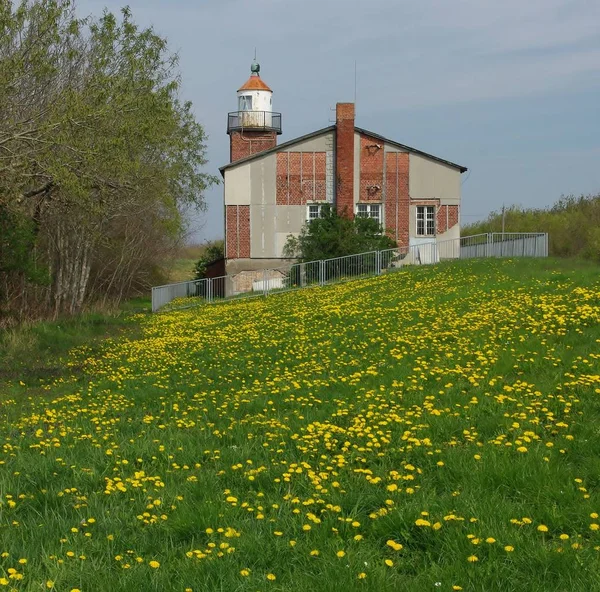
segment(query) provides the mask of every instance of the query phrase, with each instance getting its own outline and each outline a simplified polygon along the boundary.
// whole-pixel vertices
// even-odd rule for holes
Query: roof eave
[[[264,156],[282,149],[288,148],[298,143],[326,133],[332,131],[336,130],[337,125],[333,125],[293,139],[273,147],[220,167],[219,170],[223,177],[226,170],[260,157]],[[400,143],[363,128],[355,127],[355,131],[370,136],[383,142],[397,147],[410,153],[418,154],[459,170],[461,174],[467,171],[467,167],[452,162],[409,146]]]

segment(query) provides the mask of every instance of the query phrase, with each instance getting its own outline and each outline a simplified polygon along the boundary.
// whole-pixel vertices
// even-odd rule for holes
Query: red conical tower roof
[[[238,92],[246,90],[261,90],[273,92],[272,91],[269,86],[261,79],[259,75],[252,75],[246,82],[243,86],[238,89]]]

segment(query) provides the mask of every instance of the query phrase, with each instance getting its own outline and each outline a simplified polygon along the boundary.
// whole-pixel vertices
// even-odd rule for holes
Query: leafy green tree
[[[338,257],[396,247],[396,243],[384,233],[382,226],[373,218],[357,217],[351,219],[337,212],[335,208],[325,205],[321,211],[321,217],[306,222],[297,238],[290,234],[284,247],[284,257],[292,259],[298,259],[305,262]]]
[[[203,172],[206,148],[204,131],[194,118],[192,104],[181,101],[177,56],[169,52],[167,42],[151,29],[139,29],[127,7],[118,17],[106,11],[99,19],[77,19],[73,0],[25,0],[0,3],[0,148],[0,208],[32,223],[34,242],[32,253],[51,271],[51,285],[42,291],[34,285],[25,286],[30,303],[44,302],[51,313],[78,312],[85,301],[110,296],[119,299],[136,287],[142,287],[160,256],[177,242],[185,231],[185,211],[204,208],[203,191],[217,179]],[[22,277],[5,271],[5,283],[20,282]]]

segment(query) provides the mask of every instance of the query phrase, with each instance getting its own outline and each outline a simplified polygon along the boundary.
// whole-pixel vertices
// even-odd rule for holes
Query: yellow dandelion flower
[[[386,545],[392,548],[392,549],[396,551],[400,551],[403,547],[403,546],[395,541],[391,540],[386,541]]]
[[[468,562],[473,563],[479,561],[479,559],[476,555],[472,555],[467,558],[467,560]]]
[[[148,564],[151,568],[156,569],[160,567],[160,563],[158,561],[154,560],[153,560],[148,563]]]

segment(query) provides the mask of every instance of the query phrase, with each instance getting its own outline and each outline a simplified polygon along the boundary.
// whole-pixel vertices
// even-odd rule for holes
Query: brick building
[[[304,222],[318,216],[324,204],[331,204],[347,216],[369,216],[377,219],[400,247],[460,237],[461,175],[467,168],[355,126],[354,103],[337,103],[335,124],[278,145],[277,137],[281,132],[281,114],[272,110],[272,91],[261,78],[259,64],[252,64],[250,79],[238,90],[238,110],[228,115],[228,133],[230,137],[230,163],[219,169],[224,178],[226,270],[227,274],[283,266],[282,251],[288,235],[299,233]]]

